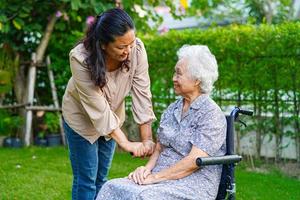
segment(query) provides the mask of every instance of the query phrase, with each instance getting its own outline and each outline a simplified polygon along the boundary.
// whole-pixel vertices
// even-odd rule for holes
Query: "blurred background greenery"
[[[137,1],[129,0],[118,1],[108,0],[99,1],[91,0],[57,0],[47,1],[31,0],[27,1],[15,0],[1,0],[0,8],[0,105],[15,104],[26,104],[28,69],[31,62],[31,53],[37,53],[40,63],[48,54],[51,59],[51,68],[54,72],[58,95],[60,103],[70,74],[68,53],[75,43],[81,39],[88,25],[96,15],[109,8],[115,7],[117,2],[131,15],[135,22],[137,36],[141,38],[145,44],[148,55],[154,110],[158,119],[153,126],[154,134],[158,125],[161,114],[166,107],[177,98],[173,92],[172,77],[174,66],[177,60],[176,51],[184,44],[203,44],[209,47],[218,60],[220,75],[212,95],[213,99],[218,103],[227,114],[233,106],[240,106],[254,111],[255,115],[252,119],[245,119],[248,125],[246,129],[237,128],[237,152],[244,154],[251,160],[252,169],[256,165],[253,159],[279,164],[294,163],[299,170],[300,162],[300,121],[299,117],[300,107],[300,76],[299,58],[300,54],[300,0],[294,0],[204,0],[180,0],[175,1],[167,0],[141,0]],[[14,108],[8,110],[0,109],[1,120],[8,118],[13,119],[1,121],[1,135],[11,135],[12,126],[19,138],[22,134],[22,126],[24,115],[24,108]],[[34,104],[39,105],[46,105],[53,104],[51,94],[50,85],[45,68],[38,67]],[[132,140],[138,139],[137,129],[132,119],[130,101],[126,101],[127,117],[124,129]],[[46,128],[34,129],[34,136],[46,131],[47,125],[52,128],[56,119],[40,121],[36,119],[35,123],[53,123],[46,124]],[[295,170],[296,176],[300,177],[299,171]],[[192,20],[192,25],[185,20]]]

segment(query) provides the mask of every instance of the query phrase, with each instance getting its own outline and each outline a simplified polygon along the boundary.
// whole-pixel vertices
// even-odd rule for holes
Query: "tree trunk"
[[[298,135],[297,135],[295,140],[296,144],[296,152],[297,162],[300,169],[300,136]],[[298,133],[299,135],[299,132]]]
[[[300,127],[299,118],[300,110],[299,99],[297,93],[296,76],[296,72],[292,72],[291,76],[292,76],[293,93],[293,97],[294,113],[293,112],[294,118],[294,126],[295,136],[296,152],[296,156],[297,162],[300,168]]]
[[[20,65],[16,74],[14,82],[14,90],[16,98],[18,104],[22,104],[26,102],[27,97],[26,90],[26,85],[25,83],[27,82],[26,73],[27,67],[24,65]],[[24,107],[20,107],[22,108],[18,109],[19,116],[25,117],[25,109]],[[18,130],[18,135],[25,135],[25,124],[24,124],[22,129],[20,130]]]
[[[272,1],[270,0],[263,1],[259,0],[254,0],[254,4],[258,9],[259,7],[259,14],[262,16],[260,17],[264,17],[267,23],[267,24],[271,24],[272,22],[273,14],[273,10],[271,5],[272,3]]]
[[[296,15],[296,19],[299,19],[300,17],[300,10],[299,8]]]
[[[269,0],[264,3],[266,4],[261,6],[263,6],[264,15],[266,19],[267,24],[272,24],[273,16],[272,1]]]
[[[298,8],[295,8],[295,0],[293,0],[290,2],[289,9],[289,20],[292,20],[294,17],[296,13],[294,12],[298,11],[296,9]]]
[[[25,103],[33,104],[34,94],[35,81],[36,73],[36,65],[34,64],[40,63],[42,62],[52,33],[57,19],[55,15],[56,14],[53,14],[50,19],[46,27],[45,33],[44,33],[41,41],[37,48],[35,53],[36,55],[35,59],[37,63],[34,63],[30,66],[28,76],[32,76],[27,78],[27,85],[25,98],[24,97]],[[32,128],[32,110],[29,110],[25,111],[25,118],[26,122],[25,124],[25,128],[23,128],[23,134],[25,142],[25,146],[27,146],[30,144]]]
[[[257,112],[255,112],[256,114],[257,127],[256,132],[256,159],[260,159],[261,143],[261,137],[263,128],[262,125],[262,94],[261,90],[259,90],[258,95]]]
[[[296,141],[296,148],[297,148],[296,150],[297,162],[299,166],[300,169],[300,123],[299,119],[300,109],[300,103],[299,98],[300,100],[300,96],[296,95],[299,97],[296,100],[297,109],[296,114],[295,124],[296,138],[295,143]]]
[[[241,136],[239,128],[237,128],[235,132],[236,134],[237,141],[236,146],[236,150],[237,154],[240,154],[241,152],[240,148],[240,144]],[[240,107],[241,105],[241,90],[238,90],[238,95],[237,106]]]
[[[45,54],[46,50],[47,47],[52,33],[57,19],[55,15],[56,14],[52,15],[47,25],[45,32],[41,41],[39,45],[36,50],[36,56],[37,62],[42,62],[43,59]]]
[[[25,102],[26,96],[26,83],[25,85],[27,79],[26,78],[26,73],[27,67],[24,65],[20,65],[14,81],[14,90],[17,102],[20,104]]]
[[[278,163],[280,159],[281,150],[282,150],[281,146],[282,134],[280,123],[280,119],[279,104],[279,94],[277,78],[277,66],[274,66],[273,72],[274,88],[274,130],[276,145],[275,162]]]
[[[0,94],[0,104],[1,106],[4,99],[5,95],[4,94]]]

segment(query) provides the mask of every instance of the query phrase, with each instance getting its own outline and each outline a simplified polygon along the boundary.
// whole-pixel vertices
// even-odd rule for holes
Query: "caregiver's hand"
[[[129,152],[131,152],[134,157],[143,157],[145,156],[147,152],[145,147],[144,147],[143,143],[139,142],[130,142],[126,144],[126,147],[124,147],[125,150]]]

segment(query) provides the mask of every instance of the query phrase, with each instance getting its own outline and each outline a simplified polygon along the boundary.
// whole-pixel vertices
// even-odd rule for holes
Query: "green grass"
[[[254,200],[300,200],[300,181],[298,180],[286,177],[275,171],[270,171],[272,172],[266,174],[262,173],[258,173],[250,172],[237,168],[236,176],[237,188],[237,199]]]
[[[39,148],[34,147],[22,149],[12,149],[0,148],[0,200],[30,200],[59,200],[70,199],[72,175],[67,151],[64,147],[54,148]],[[283,176],[275,171],[268,174],[254,173],[246,171],[243,167],[238,167],[236,172],[237,182],[237,200],[275,200],[277,199],[300,200],[300,181]],[[116,153],[110,173],[110,178],[123,177],[136,167],[145,163],[147,161],[136,158],[132,158],[128,153]]]

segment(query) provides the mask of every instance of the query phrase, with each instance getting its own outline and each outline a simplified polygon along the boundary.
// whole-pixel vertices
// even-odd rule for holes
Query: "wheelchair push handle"
[[[253,115],[253,112],[251,111],[245,110],[241,110],[240,108],[239,113],[241,114],[251,116]]]
[[[247,115],[251,116],[253,115],[253,111],[245,110],[240,109],[239,107],[236,107],[231,111],[230,116],[235,120],[238,118],[239,114]]]

